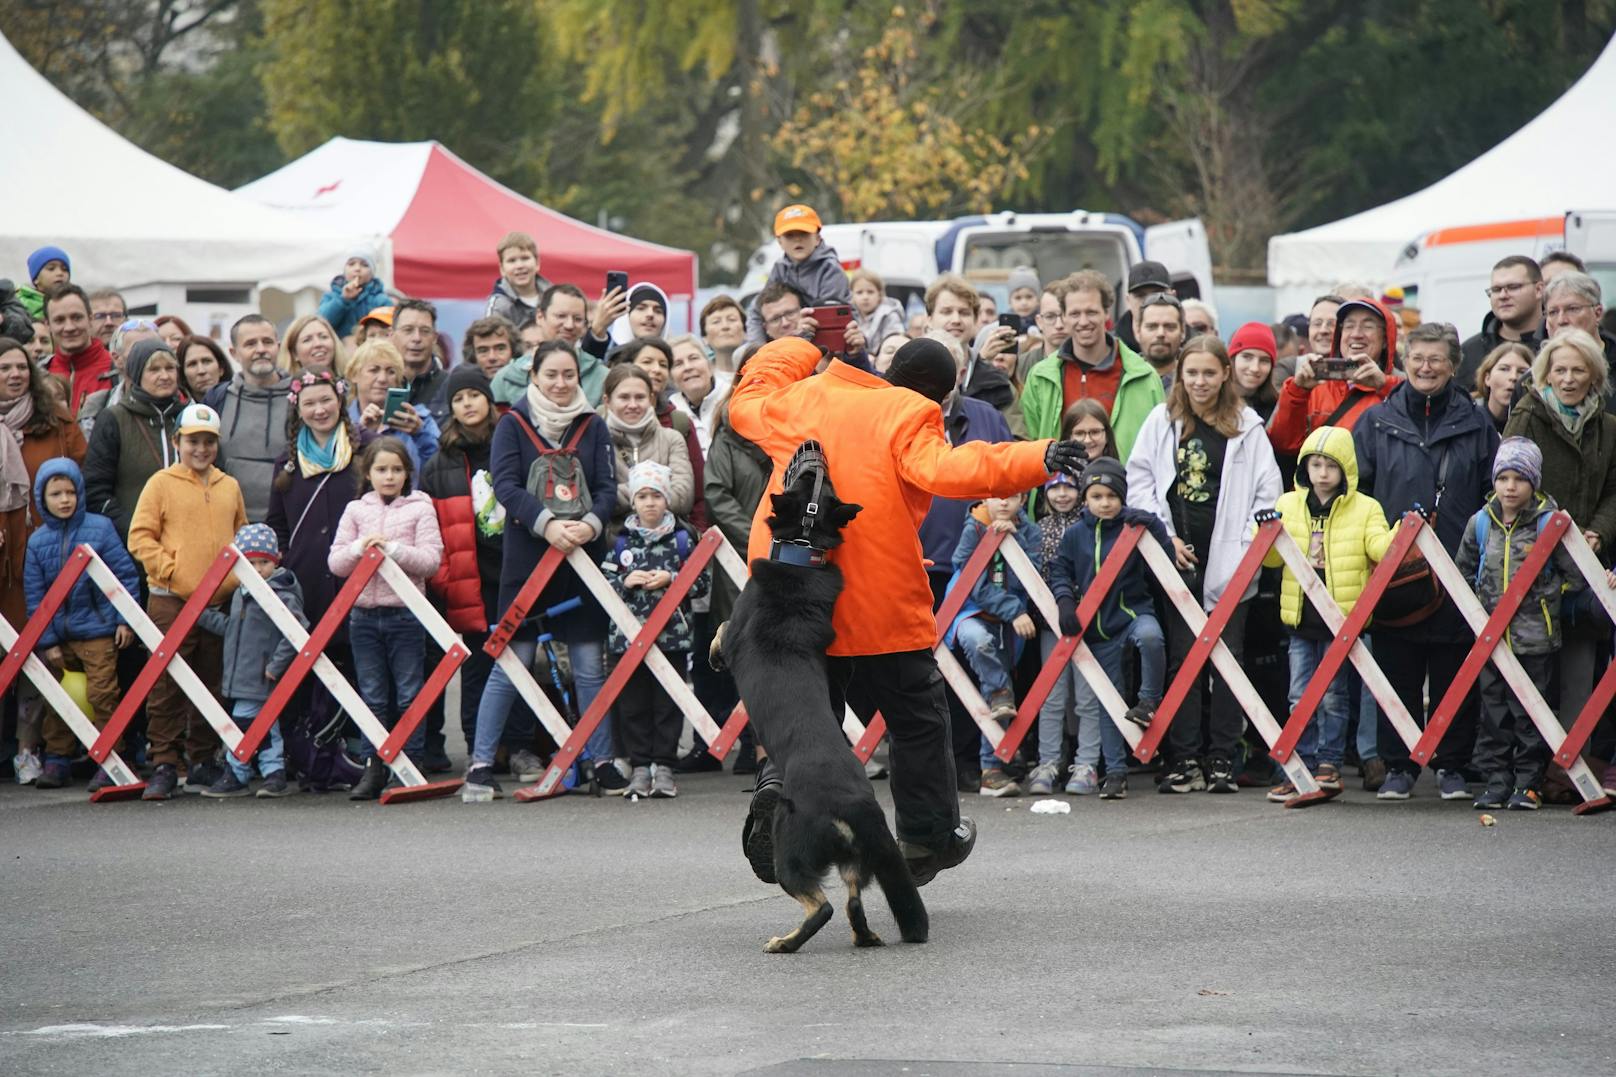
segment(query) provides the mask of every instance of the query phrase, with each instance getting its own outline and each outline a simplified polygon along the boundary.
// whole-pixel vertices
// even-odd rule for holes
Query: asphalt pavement
[[[1248,789],[1235,796],[1158,796],[1138,778],[1124,803],[1061,797],[1071,814],[1032,814],[1030,800],[964,799],[982,835],[974,857],[922,890],[933,921],[930,943],[855,951],[841,914],[798,955],[765,955],[763,942],[796,922],[798,905],[752,879],[738,849],[745,779],[708,774],[683,780],[675,802],[570,797],[539,804],[431,802],[382,808],[331,795],[260,801],[89,804],[82,793],[0,787],[0,1074],[489,1073],[1054,1075],[1148,1073],[1616,1073],[1609,976],[1613,815],[1574,819],[1566,809],[1504,814],[1486,829],[1467,804],[1441,803],[1425,781],[1412,802],[1382,805],[1361,791],[1308,811],[1284,811]],[[872,927],[896,940],[889,911],[871,895]]]

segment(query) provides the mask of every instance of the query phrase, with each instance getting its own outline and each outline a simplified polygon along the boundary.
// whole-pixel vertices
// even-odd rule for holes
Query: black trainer
[[[178,775],[176,766],[172,764],[159,764],[155,769],[142,794],[142,800],[159,801],[171,799],[174,795],[178,782]]]
[[[191,764],[189,768],[184,788],[186,793],[200,793],[210,788],[217,783],[227,770],[222,764],[210,760]]]
[[[900,840],[899,845],[904,854],[912,877],[917,887],[927,885],[941,871],[955,867],[964,862],[972,852],[977,836],[976,823],[969,817],[962,816],[960,825],[951,833],[945,845],[939,849]]]
[[[1193,759],[1185,759],[1175,764],[1163,775],[1158,786],[1158,792],[1166,794],[1179,794],[1202,791],[1208,787],[1199,762]]]
[[[350,790],[349,799],[357,801],[378,799],[388,780],[389,768],[379,757],[373,756],[367,760],[364,771],[359,780]]]
[[[781,795],[781,785],[771,782],[754,791],[743,826],[742,837],[743,852],[756,877],[762,882],[772,885],[777,884],[774,861],[773,832],[773,820]]]
[[[1232,794],[1238,792],[1239,787],[1235,768],[1230,760],[1214,758],[1208,761],[1205,777],[1208,792],[1219,794]]]

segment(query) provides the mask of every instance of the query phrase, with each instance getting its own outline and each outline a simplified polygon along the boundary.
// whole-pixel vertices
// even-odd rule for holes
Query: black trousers
[[[1490,661],[1479,676],[1479,716],[1473,756],[1475,767],[1490,784],[1511,785],[1516,789],[1541,790],[1551,752],[1526,710]],[[1547,686],[1556,654],[1515,656],[1533,684]]]
[[[1374,634],[1374,656],[1395,692],[1422,730],[1428,719],[1426,683],[1429,679],[1429,708],[1434,709],[1457,674],[1472,644],[1460,641],[1431,640],[1422,634],[1382,630]],[[1431,760],[1438,770],[1462,770],[1469,766],[1476,739],[1476,691],[1470,690]],[[1416,775],[1421,768],[1411,760],[1409,749],[1383,714],[1379,714],[1377,736],[1379,754],[1388,769]]]
[[[627,757],[634,767],[654,764],[671,766],[676,760],[683,719],[680,709],[643,662],[631,674],[616,702],[614,728],[620,755]]]
[[[888,729],[891,764],[891,786],[899,839],[933,847],[942,847],[960,820],[949,711],[944,682],[931,650],[827,659],[831,706],[840,737],[840,721],[850,692],[866,700],[882,713]]]
[[[1218,759],[1233,762],[1245,724],[1244,712],[1209,657],[1186,695],[1169,728],[1167,739],[1169,764],[1191,759]],[[1169,685],[1176,676],[1197,637],[1169,603],[1168,630]],[[1247,615],[1251,604],[1250,600],[1238,604],[1221,636],[1238,663],[1243,659]],[[1202,698],[1209,677],[1212,683],[1210,714],[1203,723]]]

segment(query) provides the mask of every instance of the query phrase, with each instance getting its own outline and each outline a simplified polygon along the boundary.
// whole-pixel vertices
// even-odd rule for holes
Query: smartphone
[[[1359,361],[1344,357],[1331,357],[1325,358],[1314,364],[1315,377],[1319,380],[1350,381],[1350,373],[1360,365]]]
[[[614,290],[620,290],[626,292],[629,281],[628,273],[621,271],[607,271],[606,276],[605,288],[608,293]]]
[[[845,334],[846,328],[854,319],[853,309],[849,306],[807,307],[802,313],[813,318],[817,326],[812,342],[829,353],[840,354],[846,351]]]
[[[388,423],[403,404],[408,402],[409,389],[405,388],[389,388],[385,398],[383,414],[383,424]]]
[[[1022,332],[1022,321],[1021,316],[1014,313],[1000,313],[998,316],[998,325],[1004,328],[1008,328],[1018,335]]]

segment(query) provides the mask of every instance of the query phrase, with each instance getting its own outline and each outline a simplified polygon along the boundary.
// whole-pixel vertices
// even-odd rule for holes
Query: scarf
[[[1597,393],[1589,393],[1580,404],[1574,407],[1569,407],[1561,402],[1551,386],[1545,386],[1538,390],[1549,409],[1567,429],[1573,440],[1578,440],[1588,420],[1604,411],[1604,406]]]
[[[24,437],[24,432],[34,415],[33,397],[31,391],[25,391],[20,397],[9,402],[0,402],[0,423],[11,432],[16,442],[20,444]]]
[[[662,521],[655,527],[649,528],[641,525],[637,514],[630,514],[625,521],[624,526],[639,536],[644,543],[648,545],[665,537],[672,533],[676,521],[674,515],[670,510],[663,513]]]
[[[658,420],[654,408],[648,408],[646,413],[638,422],[628,423],[618,418],[616,414],[608,410],[606,418],[608,428],[617,440],[617,435],[622,435],[622,440],[637,443],[643,439],[646,433]]]
[[[576,390],[572,402],[565,406],[558,405],[542,394],[537,387],[530,384],[527,388],[525,396],[532,422],[542,436],[553,445],[560,446],[575,419],[592,411],[585,394],[580,389]]]
[[[9,512],[27,507],[30,501],[30,480],[18,442],[20,431],[17,438],[0,437],[0,512]]]
[[[348,468],[352,457],[352,448],[345,423],[339,423],[325,446],[320,446],[312,430],[305,426],[299,432],[296,444],[296,454],[301,477],[308,478],[320,474],[343,471]]]

